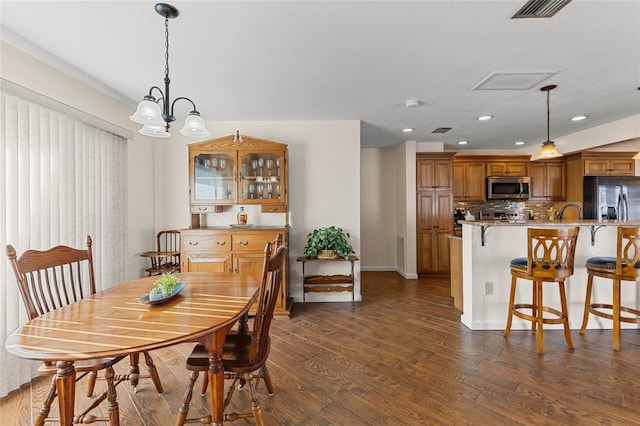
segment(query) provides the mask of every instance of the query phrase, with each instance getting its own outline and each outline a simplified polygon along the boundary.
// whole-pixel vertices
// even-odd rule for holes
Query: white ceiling
[[[193,99],[205,120],[362,120],[362,147],[390,147],[406,140],[444,142],[447,149],[513,149],[516,140],[538,145],[546,139],[546,93],[539,90],[542,85],[555,84],[559,87],[551,92],[551,139],[640,113],[640,1],[574,0],[550,19],[510,19],[526,0],[462,1],[171,1],[181,15],[170,22],[170,57],[171,99],[182,95]],[[97,84],[134,107],[152,85],[162,86],[164,70],[164,19],[154,12],[154,1],[1,1],[0,8],[2,38],[93,84]],[[551,72],[555,74],[528,90],[471,90],[493,72]],[[188,102],[176,104],[178,120],[189,112]],[[418,99],[420,106],[407,110],[405,100]],[[571,122],[570,117],[581,114],[590,116],[586,121]],[[445,134],[430,133],[439,126],[453,128]],[[475,118],[486,113],[495,117],[483,123]],[[417,129],[411,134],[400,133],[405,126]],[[465,148],[457,145],[458,140],[469,140]]]

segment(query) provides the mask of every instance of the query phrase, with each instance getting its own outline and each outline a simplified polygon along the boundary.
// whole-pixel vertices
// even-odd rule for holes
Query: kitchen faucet
[[[562,220],[565,209],[569,207],[573,207],[576,208],[579,214],[579,220],[583,220],[583,213],[582,209],[578,204],[572,203],[568,203],[564,205],[563,205],[560,210],[557,216],[557,220]]]

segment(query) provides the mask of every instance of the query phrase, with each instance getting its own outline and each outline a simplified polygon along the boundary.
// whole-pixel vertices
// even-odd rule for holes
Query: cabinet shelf
[[[311,292],[321,293],[332,292],[351,292],[352,300],[352,307],[355,307],[355,296],[354,285],[355,281],[354,270],[354,265],[355,261],[360,260],[355,256],[349,256],[348,259],[341,258],[333,259],[310,259],[306,257],[300,257],[296,260],[302,263],[303,287],[303,303],[306,303],[306,293]],[[336,262],[350,262],[350,274],[314,275],[305,275],[305,263],[334,263]]]

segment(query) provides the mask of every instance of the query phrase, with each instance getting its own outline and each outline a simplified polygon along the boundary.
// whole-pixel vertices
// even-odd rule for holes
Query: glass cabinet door
[[[282,203],[284,199],[283,189],[284,158],[283,153],[275,152],[263,152],[259,153],[243,153],[240,155],[241,167],[241,197],[245,203],[268,204],[278,204]]]
[[[222,204],[227,204],[233,202],[237,199],[237,195],[236,178],[234,168],[234,163],[235,157],[227,153],[202,153],[195,156],[194,161],[194,185],[192,197],[194,202],[214,202]]]

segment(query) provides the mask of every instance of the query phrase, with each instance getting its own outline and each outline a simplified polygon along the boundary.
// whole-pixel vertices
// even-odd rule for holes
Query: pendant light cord
[[[166,18],[165,19],[165,79],[169,79],[169,21],[168,17]]]
[[[550,90],[547,90],[547,141],[550,141]]]

